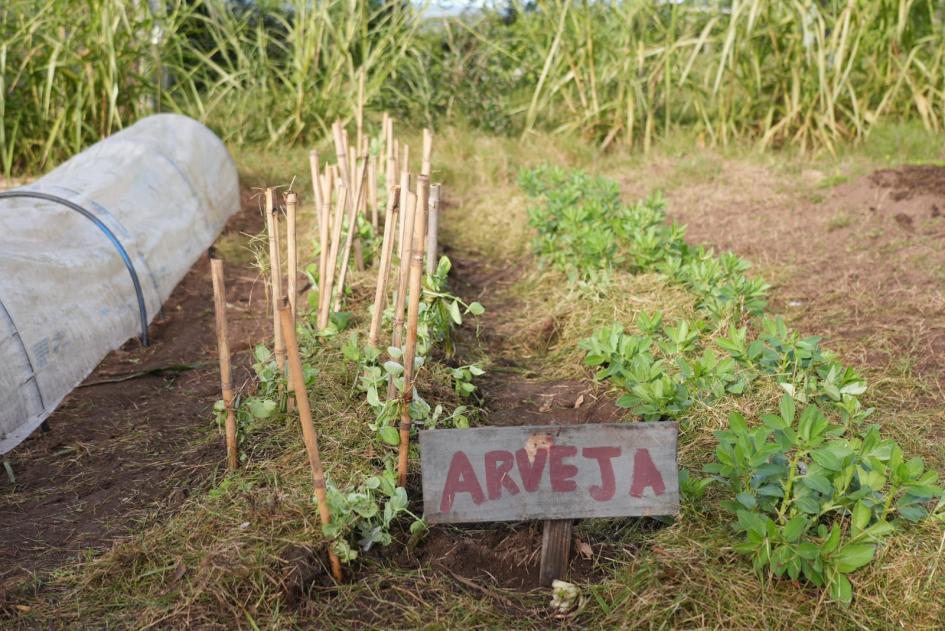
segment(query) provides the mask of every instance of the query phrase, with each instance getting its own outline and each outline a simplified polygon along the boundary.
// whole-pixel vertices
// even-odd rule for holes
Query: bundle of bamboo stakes
[[[436,217],[438,210],[439,186],[430,186],[433,135],[427,128],[423,133],[420,174],[413,178],[409,168],[409,146],[394,140],[393,120],[384,114],[379,145],[383,147],[387,199],[384,212],[383,237],[378,255],[378,274],[367,344],[377,349],[380,342],[383,314],[387,306],[388,286],[396,253],[398,268],[392,302],[394,307],[390,346],[403,350],[404,388],[401,399],[400,447],[398,473],[401,485],[406,481],[410,422],[408,410],[413,394],[419,306],[422,294],[423,261],[426,255],[428,273],[432,273],[436,263]],[[356,143],[358,155],[353,155],[346,132],[340,122],[335,122],[331,132],[338,164],[321,166],[317,151],[310,152],[310,165],[319,226],[320,252],[317,326],[320,331],[329,326],[331,310],[339,311],[342,305],[349,259],[353,253],[356,265],[363,266],[363,255],[357,236],[359,217],[367,221],[368,213],[374,230],[379,230],[380,217],[378,201],[378,154],[371,155],[359,116]],[[393,398],[396,389],[391,381],[387,398]],[[346,234],[343,240],[344,217],[348,217]]]
[[[319,332],[329,328],[332,312],[341,311],[345,297],[344,290],[351,258],[359,270],[365,269],[365,252],[359,237],[359,226],[368,220],[376,234],[380,230],[379,179],[381,165],[387,194],[383,215],[383,239],[374,259],[377,263],[377,280],[368,337],[369,345],[378,348],[384,311],[388,305],[389,286],[396,253],[397,275],[390,302],[395,307],[389,346],[401,349],[404,365],[404,386],[400,396],[400,441],[398,463],[399,485],[405,485],[409,453],[410,414],[408,409],[413,397],[418,322],[422,288],[423,262],[427,256],[427,272],[432,274],[436,264],[439,185],[430,186],[433,134],[424,128],[420,173],[414,177],[409,171],[409,146],[394,140],[393,121],[385,112],[376,146],[383,150],[372,155],[363,126],[363,107],[358,108],[354,149],[340,120],[331,127],[337,163],[321,165],[317,150],[309,152],[319,249],[316,313],[307,314]],[[305,384],[296,333],[299,295],[298,280],[299,268],[297,234],[298,195],[291,190],[283,195],[286,262],[282,262],[283,215],[273,188],[266,188],[265,199],[270,261],[270,292],[273,310],[273,348],[277,367],[287,378],[286,413],[298,412],[322,523],[328,523],[331,519],[317,439]],[[231,470],[237,467],[236,423],[227,336],[222,262],[213,259],[212,268],[226,427],[228,465]],[[338,557],[329,550],[333,576],[340,581],[341,573]],[[395,397],[396,389],[391,381],[387,397]]]

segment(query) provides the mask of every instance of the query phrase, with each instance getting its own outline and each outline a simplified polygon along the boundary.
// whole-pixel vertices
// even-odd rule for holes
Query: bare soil
[[[945,201],[945,167],[909,166],[881,170],[834,186],[818,171],[805,171],[792,179],[759,165],[720,159],[717,171],[699,181],[686,183],[668,192],[670,218],[688,226],[688,240],[734,251],[756,264],[761,274],[775,285],[772,295],[772,312],[785,314],[803,333],[821,335],[852,365],[917,377],[927,386],[918,404],[927,406],[945,403]],[[628,198],[644,195],[662,175],[679,167],[667,161],[656,162],[622,179],[622,187]]]
[[[49,419],[49,432],[38,431],[9,454],[16,477],[15,489],[2,477],[0,492],[0,604],[6,588],[12,588],[30,575],[41,576],[49,570],[99,551],[153,519],[163,519],[193,491],[207,487],[225,452],[219,432],[212,426],[212,406],[220,395],[209,262],[204,254],[175,289],[159,317],[150,326],[152,345],[144,349],[136,339],[109,354],[81,386],[72,392]],[[228,263],[225,270],[229,300],[229,328],[237,385],[250,382],[249,346],[264,336],[266,299],[262,286],[254,287],[256,273],[250,265]],[[223,234],[258,231],[262,219],[246,193],[242,211],[230,220]]]

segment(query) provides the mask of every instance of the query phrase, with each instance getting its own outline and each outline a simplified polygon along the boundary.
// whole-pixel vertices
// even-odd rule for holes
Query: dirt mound
[[[895,201],[908,200],[920,195],[929,195],[945,197],[945,167],[926,165],[910,165],[892,169],[885,169],[874,172],[867,178],[871,183],[878,187],[890,189],[890,197]]]

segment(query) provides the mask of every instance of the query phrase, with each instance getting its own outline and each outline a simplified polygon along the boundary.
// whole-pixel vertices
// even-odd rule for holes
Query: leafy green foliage
[[[649,334],[637,335],[626,334],[618,323],[604,328],[578,344],[586,353],[585,364],[599,367],[597,379],[606,379],[625,392],[618,400],[618,405],[629,408],[647,421],[682,418],[696,400],[709,403],[729,394],[737,395],[744,392],[754,373],[739,366],[732,357],[720,357],[710,348],[703,348],[699,329],[685,320],[661,327],[662,313],[652,314],[640,313],[636,322]]]
[[[451,369],[451,375],[453,380],[454,390],[458,396],[465,397],[471,396],[478,388],[472,382],[473,377],[485,374],[484,370],[476,364],[472,364]]]
[[[619,322],[603,327],[579,343],[587,365],[597,367],[596,379],[610,381],[621,394],[618,403],[648,421],[670,419],[687,422],[694,403],[709,405],[725,397],[743,395],[759,378],[774,381],[783,392],[777,412],[763,413],[752,426],[737,412],[729,417],[729,428],[718,433],[715,460],[703,468],[713,477],[697,480],[686,472],[679,477],[681,490],[690,503],[702,497],[709,483],[717,480],[729,495],[723,504],[735,517],[735,528],[745,536],[735,549],[751,557],[756,570],[777,577],[804,578],[847,605],[854,595],[848,575],[874,559],[878,545],[906,524],[931,517],[945,521],[945,496],[935,471],[927,471],[921,458],[907,459],[896,441],[881,438],[877,426],[863,424],[873,411],[858,400],[868,387],[862,376],[822,349],[818,337],[804,337],[789,328],[781,317],[765,315],[767,284],[747,276],[748,263],[729,252],[721,255],[683,243],[683,229],[665,224],[661,203],[652,199],[634,207],[621,206],[615,185],[599,178],[547,168],[523,173],[520,181],[527,192],[543,197],[543,204],[531,211],[530,218],[538,233],[535,246],[542,259],[588,281],[600,270],[621,269],[632,273],[657,272],[687,288],[697,299],[697,319],[665,323],[662,313],[638,313],[634,323],[638,333],[627,333]]]
[[[532,197],[541,198],[541,203],[529,209],[530,224],[538,233],[533,245],[541,259],[565,271],[576,280],[587,283],[590,279],[606,279],[608,270],[617,269],[635,273],[662,273],[674,282],[681,284],[699,297],[699,307],[711,320],[717,321],[744,313],[761,314],[766,307],[768,285],[760,279],[747,277],[750,263],[729,252],[716,257],[710,250],[685,244],[685,228],[666,223],[665,202],[658,194],[631,206],[622,205],[617,184],[607,179],[547,166],[520,173],[519,184]]]
[[[422,533],[426,528],[424,521],[408,510],[408,497],[405,489],[396,485],[396,469],[389,463],[381,474],[366,478],[356,490],[345,492],[329,482],[327,486],[328,501],[332,517],[331,522],[322,526],[323,533],[332,543],[332,548],[342,562],[349,563],[357,557],[358,552],[349,542],[356,538],[358,547],[363,551],[367,551],[375,544],[386,546],[392,542],[390,530],[395,519],[402,515],[410,515],[414,520],[410,528],[412,534]]]
[[[906,459],[901,449],[894,441],[881,439],[877,426],[869,426],[851,436],[844,426],[831,423],[816,404],[797,410],[794,399],[783,394],[778,413],[762,414],[757,425],[750,426],[738,412],[729,417],[729,428],[717,433],[716,461],[705,466],[705,470],[727,486],[734,498],[724,505],[737,516],[736,529],[744,533],[745,540],[735,549],[752,557],[756,570],[796,579],[802,575],[818,587],[826,587],[832,598],[847,605],[852,597],[852,588],[847,575],[873,560],[877,545],[901,527],[902,522],[917,522],[929,516],[929,504],[943,493],[936,472],[926,470],[921,458]]]

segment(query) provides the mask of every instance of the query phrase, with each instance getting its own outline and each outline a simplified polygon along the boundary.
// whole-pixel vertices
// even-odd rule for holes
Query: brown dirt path
[[[135,339],[109,354],[81,386],[72,392],[49,419],[50,432],[38,431],[9,454],[17,479],[13,489],[4,475],[0,482],[0,607],[4,592],[15,588],[31,575],[40,577],[47,571],[108,547],[114,540],[175,509],[195,488],[211,484],[214,470],[222,465],[224,450],[220,436],[211,426],[213,403],[220,397],[209,265],[205,254],[175,289],[159,317],[151,324],[152,346],[143,349]],[[250,348],[267,330],[265,291],[250,264],[229,263],[226,267],[230,338],[236,369],[233,376],[237,386],[250,378]],[[262,222],[254,201],[244,194],[242,211],[229,221],[223,235],[259,231]],[[171,367],[161,372],[151,373],[114,383],[109,381],[136,373]]]

